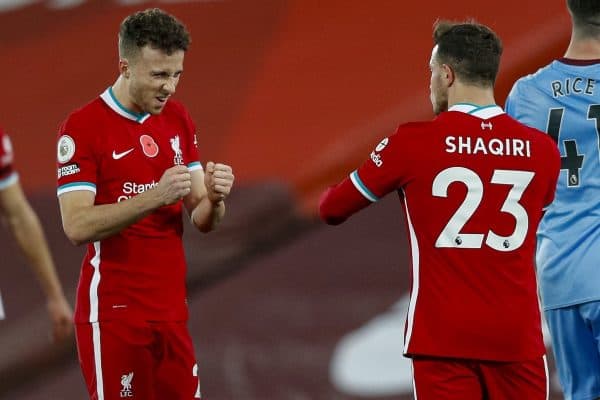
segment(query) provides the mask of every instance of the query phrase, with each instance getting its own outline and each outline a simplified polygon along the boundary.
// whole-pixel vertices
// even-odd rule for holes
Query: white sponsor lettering
[[[143,193],[157,186],[159,184],[154,181],[150,183],[142,183],[142,184],[134,182],[124,182],[122,190],[123,194],[117,198],[117,203],[122,201],[130,198],[138,194]]]
[[[381,167],[383,165],[383,161],[380,154],[376,153],[373,151],[372,153],[371,151],[370,157],[373,162],[377,167]]]
[[[445,140],[446,148],[446,153],[454,153],[474,155],[516,156],[523,157],[531,157],[531,148],[530,141],[514,138],[507,138],[503,139],[493,138],[454,136],[447,136]]]
[[[64,176],[67,176],[79,173],[80,171],[79,165],[75,163],[58,168],[58,178],[60,178]]]

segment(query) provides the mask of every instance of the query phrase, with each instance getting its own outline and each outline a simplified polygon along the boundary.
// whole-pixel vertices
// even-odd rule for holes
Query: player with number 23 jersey
[[[468,104],[457,104],[431,121],[402,124],[395,134],[381,141],[367,160],[344,181],[325,192],[321,204],[321,216],[330,223],[339,223],[357,211],[391,192],[398,192],[406,218],[412,257],[412,286],[405,338],[405,355],[504,361],[517,361],[534,359],[544,354],[534,266],[535,231],[544,209],[553,199],[559,164],[556,146],[545,134],[516,122],[497,105],[479,107]]]

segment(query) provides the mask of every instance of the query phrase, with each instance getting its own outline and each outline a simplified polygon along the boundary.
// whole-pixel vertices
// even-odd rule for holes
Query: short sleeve
[[[74,118],[70,117],[62,124],[59,130],[57,141],[57,194],[58,196],[71,191],[85,190],[96,193],[97,173],[98,164],[93,152],[94,144],[90,142],[94,136],[86,126],[80,122],[78,123]]]

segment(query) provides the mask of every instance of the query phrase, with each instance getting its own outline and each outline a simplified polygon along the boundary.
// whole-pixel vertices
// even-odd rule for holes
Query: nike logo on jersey
[[[115,161],[124,157],[134,150],[134,148],[132,148],[128,150],[120,153],[116,153],[113,149],[112,157]]]

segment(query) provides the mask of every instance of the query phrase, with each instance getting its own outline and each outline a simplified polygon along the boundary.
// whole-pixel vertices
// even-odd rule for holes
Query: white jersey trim
[[[203,170],[203,167],[201,163],[199,162],[193,162],[189,164],[188,165],[188,169],[191,173],[191,171],[199,170]]]
[[[545,354],[542,356],[543,360],[545,369],[546,385],[546,400],[549,400],[550,390],[550,380],[548,367],[547,358]]]
[[[418,297],[420,279],[419,270],[420,266],[419,264],[420,260],[419,247],[418,242],[410,216],[406,195],[406,194],[402,188],[405,209],[406,211],[406,218],[409,231],[409,241],[411,249],[412,263],[412,273],[413,279],[411,291],[411,296],[409,302],[409,306],[407,316],[407,328],[405,336],[403,353],[407,354],[413,330],[414,318],[415,310]]]
[[[101,357],[100,329],[98,319],[98,288],[100,281],[100,274],[101,246],[99,240],[93,243],[95,253],[90,262],[91,266],[94,268],[93,275],[90,284],[89,296],[90,304],[90,313],[89,320],[92,326],[92,336],[96,382],[96,391],[98,396],[98,400],[104,400],[103,385],[103,379]]]
[[[482,119],[489,119],[502,114],[505,114],[504,110],[499,106],[494,104],[483,106],[467,103],[458,103],[449,108],[448,111],[454,111],[466,113]]]
[[[100,281],[101,276],[100,273],[100,254],[101,248],[100,243],[101,242],[97,241],[93,243],[95,253],[90,262],[91,265],[94,269],[92,277],[90,284],[89,296],[90,304],[90,311],[89,322],[98,322],[98,288]]]
[[[103,383],[103,377],[101,357],[101,350],[100,331],[99,322],[94,322],[91,324],[92,330],[92,338],[94,358],[95,371],[96,379],[96,392],[98,400],[104,400]]]
[[[0,180],[0,190],[3,190],[14,184],[18,182],[19,178],[17,173],[13,172],[5,178]]]
[[[412,376],[413,390],[414,400],[418,400],[416,383],[415,379],[414,366],[414,361],[412,358],[410,359]]]
[[[141,124],[147,120],[151,115],[150,113],[139,114],[131,111],[126,108],[117,100],[112,91],[112,87],[108,87],[99,97],[114,111],[118,114],[130,120],[137,122]]]
[[[376,195],[372,193],[362,181],[359,176],[356,170],[350,174],[350,178],[356,189],[368,200],[374,203],[380,199]]]
[[[83,190],[90,191],[96,194],[96,187],[94,184],[87,182],[72,182],[74,183],[69,183],[58,187],[57,192],[57,196],[70,192]]]

